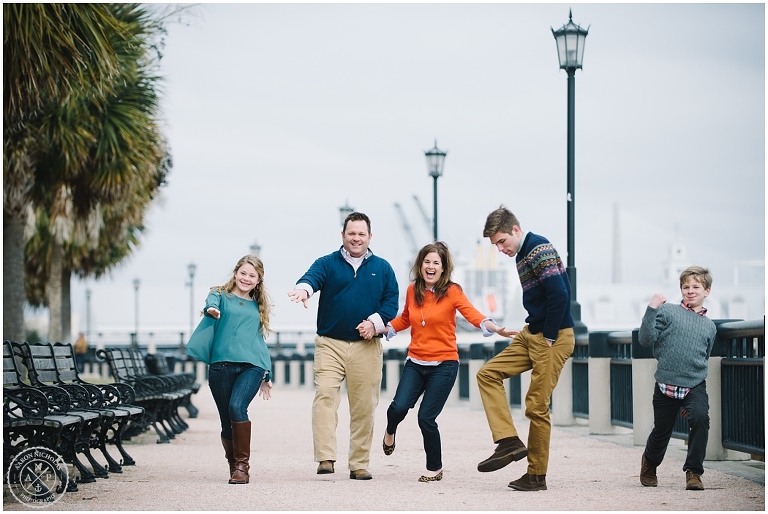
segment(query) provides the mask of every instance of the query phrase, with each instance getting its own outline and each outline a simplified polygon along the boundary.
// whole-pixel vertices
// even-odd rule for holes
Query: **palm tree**
[[[104,4],[3,4],[4,24],[4,85],[3,236],[3,339],[23,340],[25,335],[23,316],[24,296],[24,259],[23,232],[32,203],[31,192],[35,179],[35,159],[33,150],[39,143],[36,123],[45,104],[65,100],[77,89],[93,84],[102,86],[101,93],[108,93],[117,69],[117,60],[109,34],[119,34],[122,29]]]
[[[89,269],[108,269],[120,262],[132,249],[137,235],[120,227],[142,227],[144,212],[163,184],[170,165],[165,143],[159,131],[157,119],[159,109],[157,89],[158,77],[151,73],[157,60],[153,45],[161,26],[147,11],[136,5],[109,5],[110,10],[122,29],[113,42],[119,65],[115,84],[104,97],[91,87],[76,91],[66,102],[50,105],[41,121],[40,133],[48,144],[40,150],[33,197],[39,200],[38,211],[47,222],[42,239],[46,241],[46,251],[35,256],[45,258],[46,298],[50,313],[49,341],[68,341],[70,315],[69,286],[73,269],[83,276],[89,274]],[[107,251],[105,256],[94,255],[91,250],[104,248],[105,243],[124,249],[117,252]],[[78,269],[74,263],[76,259],[87,267]]]

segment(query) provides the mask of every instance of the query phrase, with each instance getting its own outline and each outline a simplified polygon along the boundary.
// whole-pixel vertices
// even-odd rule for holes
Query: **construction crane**
[[[419,197],[414,193],[413,198],[424,220],[428,233],[432,234],[433,227],[432,220],[427,213],[427,212],[421,203]]]
[[[400,219],[402,227],[407,239],[410,246],[411,253],[414,255],[418,254],[419,248],[412,230],[412,228],[407,219],[404,213],[400,204],[395,201],[394,206]]]

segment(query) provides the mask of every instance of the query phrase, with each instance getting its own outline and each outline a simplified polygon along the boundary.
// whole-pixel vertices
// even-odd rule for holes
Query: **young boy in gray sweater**
[[[690,429],[688,441],[687,457],[682,470],[686,472],[686,490],[704,490],[701,478],[709,431],[709,407],[705,381],[708,371],[708,361],[716,336],[716,326],[706,315],[707,309],[702,306],[711,291],[712,278],[708,269],[692,265],[680,274],[681,304],[668,304],[663,294],[659,293],[654,294],[645,312],[639,332],[639,343],[644,346],[653,346],[653,353],[658,362],[655,378],[656,382],[653,395],[654,427],[648,438],[641,462],[640,481],[644,487],[657,487],[656,467],[662,463],[678,413],[682,407]]]

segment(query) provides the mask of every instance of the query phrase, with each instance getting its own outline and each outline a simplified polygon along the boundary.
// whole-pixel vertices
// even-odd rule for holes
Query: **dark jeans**
[[[209,365],[209,385],[219,413],[221,424],[221,436],[229,440],[233,439],[231,423],[248,421],[248,406],[256,395],[266,372],[261,368],[248,363],[216,362]]]
[[[76,352],[75,357],[75,361],[76,367],[79,373],[83,373],[84,369],[84,365],[86,356],[85,354],[77,354]]]
[[[709,409],[707,390],[705,381],[690,390],[684,399],[676,399],[668,397],[660,391],[658,385],[654,384],[653,406],[654,410],[654,427],[648,438],[644,454],[649,465],[656,467],[662,463],[673,430],[674,424],[681,407],[686,409],[689,429],[687,457],[683,467],[684,472],[688,470],[700,475],[704,473],[703,464],[706,451],[710,421],[708,413]]]
[[[441,450],[441,441],[436,418],[442,410],[450,393],[458,373],[459,365],[458,361],[445,361],[436,366],[425,366],[407,360],[394,397],[387,411],[387,433],[395,434],[398,425],[405,417],[410,409],[414,407],[419,397],[423,394],[418,414],[418,423],[423,435],[423,442],[426,455],[426,469],[432,471],[436,471],[442,469]]]

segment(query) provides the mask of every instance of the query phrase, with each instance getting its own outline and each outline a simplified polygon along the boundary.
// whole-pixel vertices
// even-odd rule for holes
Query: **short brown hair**
[[[365,221],[367,225],[369,235],[371,232],[371,223],[369,217],[363,213],[359,212],[351,212],[345,219],[343,225],[343,231],[345,233],[348,222],[353,221]]]
[[[693,278],[699,282],[706,289],[710,289],[712,284],[712,277],[709,269],[698,266],[690,266],[683,271],[680,276],[680,288],[687,282],[689,278]]]
[[[521,227],[517,217],[502,204],[499,208],[490,213],[487,217],[483,233],[483,237],[490,237],[499,232],[511,234],[514,226]]]

